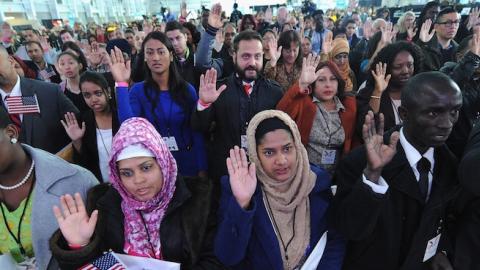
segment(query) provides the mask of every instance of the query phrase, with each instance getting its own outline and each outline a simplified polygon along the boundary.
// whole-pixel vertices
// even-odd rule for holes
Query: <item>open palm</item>
[[[115,46],[110,55],[110,70],[112,74],[112,75],[116,82],[125,82],[129,81],[131,73],[131,71],[130,60],[125,62],[122,51],[118,48]]]
[[[391,76],[391,74],[386,75],[387,71],[387,64],[385,63],[381,63],[381,62],[376,64],[375,68],[376,69],[371,71],[373,77],[375,81],[375,85],[377,90],[381,92],[383,92],[388,86]]]
[[[98,210],[93,211],[91,216],[89,217],[86,211],[84,203],[79,193],[76,193],[73,197],[69,194],[60,197],[60,203],[62,210],[57,206],[53,206],[53,211],[59,225],[59,227],[66,241],[71,245],[85,245],[89,243],[94,231],[98,216]]]
[[[365,143],[367,154],[367,167],[371,171],[378,171],[380,170],[391,161],[393,157],[396,153],[396,146],[399,139],[399,132],[393,132],[390,138],[390,142],[388,145],[384,144],[384,118],[383,114],[379,114],[379,125],[378,130],[376,129],[374,115],[372,111],[369,111],[365,118],[365,122],[363,126],[362,132]]]
[[[301,74],[299,80],[300,90],[301,92],[305,92],[312,83],[315,82],[318,77],[319,71],[316,72],[316,69],[320,61],[320,56],[315,56],[311,54],[310,53],[307,57],[303,59]]]
[[[199,94],[199,98],[202,103],[209,104],[215,102],[223,91],[226,89],[226,85],[222,85],[217,91],[216,85],[217,77],[217,73],[215,69],[211,67],[211,69],[207,71],[204,75],[202,74],[200,78]]]
[[[245,151],[237,146],[230,150],[230,157],[226,160],[230,183],[233,195],[240,206],[245,209],[247,208],[254,193],[256,188],[257,182],[255,164],[253,163],[249,165],[248,164]]]
[[[77,121],[75,114],[71,112],[67,112],[65,115],[65,120],[61,120],[61,124],[62,124],[67,134],[70,138],[73,141],[77,141],[81,139],[84,135],[86,130],[85,123],[86,122],[82,122],[82,126],[80,127]]]

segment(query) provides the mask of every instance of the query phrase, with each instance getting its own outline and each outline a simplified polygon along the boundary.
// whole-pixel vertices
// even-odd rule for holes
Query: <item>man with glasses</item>
[[[424,71],[433,70],[438,70],[447,62],[456,62],[456,53],[458,45],[454,40],[458,30],[460,21],[460,16],[453,7],[447,7],[440,11],[440,12],[435,20],[433,30],[429,31],[432,24],[432,20],[427,20],[422,25],[417,43],[423,50],[425,59],[424,64]]]

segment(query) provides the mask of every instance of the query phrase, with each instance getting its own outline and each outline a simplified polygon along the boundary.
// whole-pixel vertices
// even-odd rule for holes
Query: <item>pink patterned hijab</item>
[[[121,208],[124,215],[124,252],[130,255],[162,259],[160,236],[160,225],[169,204],[174,194],[177,175],[177,167],[176,162],[162,138],[156,130],[146,119],[135,117],[123,122],[112,142],[112,151],[109,163],[110,171],[110,180],[113,186],[118,192],[122,198]],[[144,202],[136,200],[124,187],[120,178],[116,161],[119,154],[127,147],[135,144],[139,144],[153,153],[162,172],[163,176],[163,186],[160,192],[156,196],[149,200]]]

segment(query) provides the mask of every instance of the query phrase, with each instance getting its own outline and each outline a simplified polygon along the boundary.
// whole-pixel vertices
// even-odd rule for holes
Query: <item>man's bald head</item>
[[[402,91],[401,102],[401,106],[397,109],[403,122],[403,131],[406,138],[420,153],[424,153],[429,148],[443,145],[446,141],[458,119],[460,109],[462,105],[462,95],[458,86],[455,82],[446,75],[436,71],[418,74],[411,78],[405,87]]]

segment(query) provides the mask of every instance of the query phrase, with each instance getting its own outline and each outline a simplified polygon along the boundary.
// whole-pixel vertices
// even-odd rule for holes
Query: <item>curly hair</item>
[[[405,51],[409,53],[413,57],[414,61],[414,75],[420,73],[423,65],[423,55],[420,48],[415,44],[404,41],[400,41],[388,45],[379,51],[377,55],[371,63],[369,73],[368,71],[367,85],[372,86],[374,85],[375,81],[370,71],[374,71],[377,63],[387,63],[387,69],[386,74],[391,74],[392,66],[395,59],[397,55],[401,52]]]

